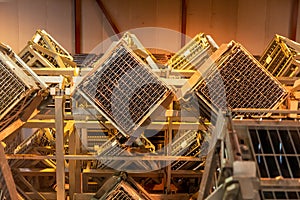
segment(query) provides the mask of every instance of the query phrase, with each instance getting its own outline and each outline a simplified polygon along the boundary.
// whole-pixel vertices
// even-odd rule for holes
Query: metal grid
[[[14,154],[22,154],[30,152],[30,151],[36,147],[46,147],[46,146],[50,147],[51,145],[54,146],[55,142],[55,138],[54,131],[50,129],[47,130],[42,129],[40,129],[34,133],[26,139],[14,149]],[[46,131],[49,133],[47,135]]]
[[[118,189],[114,190],[110,196],[105,199],[118,200],[130,200],[133,198],[123,189],[125,188],[116,188]]]
[[[290,191],[267,190],[263,190],[262,189],[261,194],[262,199],[266,200],[277,199],[285,199],[296,200],[300,199],[300,190]]]
[[[172,143],[172,156],[189,156],[198,157],[201,152],[201,143],[200,139],[201,137],[197,131],[195,131],[189,130],[184,133],[174,141]],[[195,162],[183,161],[176,161],[171,164],[172,171],[173,170],[187,169],[190,167],[195,165]],[[202,163],[197,161],[198,165]]]
[[[269,71],[275,76],[278,77],[282,76],[289,77],[298,76],[298,75],[300,71],[300,61],[299,57],[300,53],[300,44],[299,44],[284,37],[279,35],[275,35],[274,39],[272,40],[268,46],[259,60],[260,63]]]
[[[13,104],[14,104],[16,100],[22,96],[28,88],[26,86],[14,73],[12,70],[5,65],[1,59],[0,62],[0,97],[1,95],[0,102],[0,110],[1,116],[0,120],[2,117],[2,115],[5,111],[7,109]]]
[[[197,95],[202,101],[212,103],[212,105],[222,110],[238,108],[269,109],[276,109],[283,100],[287,97],[287,92],[283,86],[256,61],[254,57],[243,48],[239,43],[232,42],[226,47],[228,48],[215,62],[206,73],[204,79],[200,80],[194,89]],[[252,113],[253,116],[257,115],[261,116],[268,113]],[[236,113],[239,114],[246,114],[244,113]]]
[[[158,78],[127,46],[124,42],[120,42],[112,51],[108,53],[99,65],[89,74],[83,80],[77,87],[79,91],[87,100],[91,101],[100,112],[119,129],[119,131],[126,135],[131,134],[135,128],[139,127],[154,110],[157,107],[171,94],[171,90],[161,81]]]
[[[106,141],[99,149],[97,154],[98,154],[99,157],[105,156],[103,157],[112,157],[121,155],[125,153],[126,153],[126,148],[121,146],[117,139],[117,136],[115,136]],[[124,162],[123,161],[105,160],[101,160],[101,158],[99,164],[98,162],[96,168],[103,169],[107,167],[111,167],[120,165]]]
[[[218,47],[210,36],[208,36],[202,33],[201,33],[197,35],[188,43],[174,55],[170,58],[167,64],[170,67],[174,69],[185,70],[194,70],[198,68]]]
[[[253,128],[249,128],[248,131],[249,137],[251,142],[252,152],[256,161],[259,175],[259,177],[264,178],[274,178],[278,177],[289,178],[300,178],[300,133],[298,128],[292,129],[293,128],[287,129],[271,128],[265,129]]]
[[[94,54],[77,54],[73,55],[74,60],[72,60],[76,63],[77,67],[93,67],[93,65],[104,55],[102,54],[98,55]]]
[[[142,194],[141,191],[137,191],[128,183],[124,181],[121,181],[116,187],[112,189],[110,193],[105,197],[105,199],[110,200],[144,200],[149,199],[148,194],[144,193],[146,192],[144,190]],[[138,184],[136,183],[135,183],[133,184]]]
[[[36,92],[39,88],[31,77],[27,76],[23,70],[7,55],[0,52],[0,93],[1,97],[0,102],[0,132],[4,129],[12,122],[18,118],[22,113],[22,112],[30,103],[35,97]]]

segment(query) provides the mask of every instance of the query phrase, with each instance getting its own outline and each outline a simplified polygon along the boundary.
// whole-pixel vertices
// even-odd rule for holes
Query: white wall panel
[[[239,1],[238,14],[238,19],[236,36],[236,40],[241,43],[253,54],[260,55],[266,46],[265,41],[266,28],[265,30],[266,24],[265,25],[266,20],[267,0],[253,0],[251,1]]]
[[[209,0],[205,1],[193,0],[187,0],[187,35],[192,37],[198,33],[203,32],[212,35],[218,44],[226,43],[233,39],[242,43],[252,54],[260,54],[276,33],[286,36],[289,36],[292,0]],[[74,21],[73,0],[7,0],[7,2],[0,2],[0,24],[2,28],[0,32],[0,41],[8,44],[17,52],[21,50],[33,35],[37,29],[45,29],[55,38],[69,51],[74,52]],[[146,27],[162,27],[171,29],[180,32],[181,28],[181,0],[102,0],[113,20],[121,32],[135,28]],[[111,27],[103,15],[95,0],[82,0],[82,52],[89,52],[98,44],[113,34]],[[155,32],[142,35],[142,40],[148,36],[155,47],[158,43],[165,44],[169,43],[176,47],[181,43],[173,38]],[[299,42],[300,34],[300,25],[298,25],[297,31],[297,39]],[[300,13],[298,17],[298,24],[300,23]]]
[[[19,49],[19,33],[18,4],[17,0],[12,0],[10,1],[4,2],[6,1],[0,2],[0,25],[1,29],[0,34],[0,41],[10,46],[14,49]]]
[[[47,22],[48,13],[47,12],[47,1],[33,0],[19,0],[18,3],[18,20],[19,30],[18,28],[19,36],[19,46],[18,44],[20,51],[27,43],[27,41],[31,39],[37,29],[41,29],[46,28]]]

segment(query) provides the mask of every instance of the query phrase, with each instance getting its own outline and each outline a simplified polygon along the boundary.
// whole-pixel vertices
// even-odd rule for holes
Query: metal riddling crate
[[[128,136],[132,134],[140,127],[141,127],[148,117],[161,105],[167,104],[172,96],[173,91],[153,73],[145,63],[128,47],[126,43],[121,40],[116,46],[106,53],[94,67],[94,68],[77,86],[77,91],[88,101],[108,120],[124,135]]]
[[[148,200],[152,199],[147,191],[139,184],[132,178],[127,176],[128,175],[123,172],[121,172],[119,176],[115,175],[108,179],[96,193],[93,198],[96,199],[118,200],[122,199],[127,200]]]
[[[29,43],[37,44],[38,45],[42,47],[51,51],[55,52],[61,56],[73,61],[73,58],[68,51],[63,48],[53,37],[44,30],[37,30],[35,34]]]
[[[125,138],[122,134],[117,134],[109,139],[102,145],[98,148],[97,152],[98,160],[95,167],[98,169],[112,168],[120,171],[124,170],[128,171],[133,170],[131,171],[143,170],[141,171],[157,170],[159,167],[158,162],[149,160],[150,161],[144,160],[132,160],[120,159],[114,160],[113,157],[115,158],[120,157],[132,157],[136,156],[134,152],[130,152],[133,150],[121,144],[122,140],[126,139]],[[150,153],[151,149],[148,149]],[[108,158],[112,158],[113,159],[108,159]],[[146,145],[148,144],[150,143],[146,143]]]
[[[72,60],[76,63],[77,67],[93,67],[93,65],[104,55],[102,54],[97,55],[95,54],[77,54],[73,55],[74,60]]]
[[[266,49],[259,60],[259,61],[270,73],[276,77],[290,77],[299,76],[300,68],[300,44],[293,41],[285,37],[279,35],[275,35],[275,36]]]
[[[35,132],[30,136],[27,138],[20,144],[16,147],[13,153],[16,154],[22,154],[30,152],[30,151],[36,147],[46,147],[46,146],[50,147],[51,145],[54,146],[55,142],[55,137],[53,131],[50,129],[40,129]]]
[[[276,188],[272,188],[270,189],[263,189],[261,192],[261,196],[263,200],[268,200],[275,199],[273,200],[280,199],[289,199],[293,200],[300,199],[300,191],[299,189],[295,190],[291,189],[289,190],[285,190]]]
[[[6,182],[5,183],[4,174],[3,176],[2,171],[0,167],[0,199],[3,200],[10,199],[10,197]]]
[[[201,154],[202,148],[201,150],[202,141],[200,141],[203,133],[201,134],[196,131],[190,130],[185,132],[180,136],[178,137],[172,142],[172,156],[190,156],[197,157]],[[203,162],[199,162],[181,161],[174,161],[171,165],[172,170],[189,169],[194,167],[198,167],[199,165],[203,164]]]
[[[24,71],[14,62],[13,62],[9,56],[0,52],[0,97],[1,95],[0,104],[0,130],[2,130],[22,114],[22,112],[26,107],[34,98],[35,94],[37,93],[40,88],[36,85],[34,80],[30,77],[26,75]]]
[[[100,158],[100,162],[98,163],[97,164],[97,168],[101,168],[100,169],[108,167],[112,167],[120,165],[122,161],[106,160],[101,160],[101,157],[105,156],[106,157],[121,156],[122,154],[126,154],[126,147],[122,147],[117,138],[117,136],[114,136],[108,140],[102,145],[100,147],[97,152],[97,154]]]
[[[122,39],[132,51],[144,61],[144,62],[148,64],[148,66],[152,68],[153,69],[158,69],[158,65],[157,67],[155,60],[156,61],[155,57],[144,47],[138,39],[135,34],[131,34],[130,32],[127,32],[122,36],[121,41]]]
[[[127,200],[136,200],[145,199],[139,192],[134,190],[131,186],[124,181],[123,181],[120,183],[112,190],[110,192],[106,197],[105,199],[110,200],[118,200],[122,199]]]
[[[274,110],[284,101],[288,93],[278,80],[276,79],[264,68],[260,64],[247,50],[238,43],[233,41],[227,45],[222,45],[222,47],[214,53],[190,79],[186,85],[182,88],[181,93],[184,94],[189,94],[186,90],[190,90],[194,91],[197,97],[199,104],[200,113],[205,113],[207,118],[212,119],[220,111],[224,111],[228,109],[261,109]],[[258,111],[254,113],[247,113],[247,111],[240,112],[236,111],[234,115],[268,116],[271,115],[267,112],[262,112]]]
[[[183,70],[196,70],[205,60],[209,58],[209,57],[218,47],[216,43],[214,41],[209,35],[205,35],[204,33],[199,33],[201,34],[198,34],[189,42],[181,49],[174,55],[170,58],[167,64],[170,68],[174,69]]]
[[[74,68],[76,67],[76,63],[72,61],[73,59],[72,60],[66,57],[62,56],[56,52],[47,49],[42,47],[42,46],[35,44],[28,44],[19,54],[19,56],[28,66],[33,67],[41,68],[45,67],[54,68]]]

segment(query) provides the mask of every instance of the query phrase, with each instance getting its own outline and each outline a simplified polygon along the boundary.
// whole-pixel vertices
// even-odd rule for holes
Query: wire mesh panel
[[[209,113],[214,109],[220,109],[222,110],[239,108],[254,109],[275,109],[283,102],[287,95],[287,92],[283,86],[268,72],[262,67],[258,61],[238,43],[233,41],[226,46],[222,46],[222,49],[216,51],[208,62],[204,63],[202,71],[192,76],[190,80],[194,82],[193,90],[198,98],[200,103],[200,109],[207,109],[202,112],[204,113]],[[252,116],[263,116],[269,113],[253,113]],[[248,113],[237,112],[236,114],[244,115]]]
[[[300,199],[300,190],[292,190],[286,191],[278,189],[268,189],[270,190],[265,189],[261,191],[261,195],[262,199],[266,200],[277,199],[285,199],[296,200]]]
[[[7,125],[17,117],[18,117],[28,104],[32,100],[34,95],[37,91],[39,89],[32,78],[26,75],[21,68],[19,68],[17,64],[12,61],[8,56],[0,52],[0,97],[1,95],[0,104],[0,130],[4,129]]]
[[[202,33],[201,33],[197,35],[188,43],[174,55],[170,58],[167,65],[174,69],[185,70],[194,70],[198,68],[218,47],[211,37]]]
[[[121,171],[147,171],[157,170],[159,167],[158,163],[154,161],[149,160],[127,160],[126,157],[132,157],[136,156],[134,147],[133,149],[126,146],[122,145],[123,141],[121,140],[126,140],[126,138],[121,134],[117,134],[109,139],[102,145],[97,149],[98,163],[97,161],[96,168],[99,169],[112,168]],[[119,157],[123,157],[125,158],[121,159],[114,160],[114,158],[118,158]],[[152,149],[148,149],[150,153],[150,151]]]
[[[278,77],[282,76],[289,77],[298,76],[298,75],[300,71],[300,44],[279,35],[275,35],[275,36],[266,49],[259,60],[260,63],[269,71],[275,76]]]
[[[110,157],[119,156],[123,154],[126,154],[126,148],[121,146],[116,135],[108,140],[102,145],[100,147],[98,150],[97,155],[100,157],[106,156],[104,157]],[[97,168],[103,169],[104,168],[108,167],[108,166],[113,168],[115,166],[120,166],[124,161],[105,160],[101,160],[101,158],[100,158],[100,162],[98,164]]]
[[[274,178],[278,177],[287,178],[300,178],[300,146],[299,148],[300,137],[299,128],[291,129],[293,128],[288,129],[272,128],[265,129],[253,128],[249,128],[248,131],[252,149],[253,154],[256,161],[260,179],[261,178]]]
[[[148,68],[146,64],[129,49],[125,43],[121,41],[110,51],[104,56],[99,65],[95,66],[93,71],[86,76],[77,87],[78,91],[93,105],[97,108],[100,113],[112,123],[113,123],[120,132],[126,135],[132,134],[138,127],[142,125],[151,113],[169,97],[172,93],[171,89],[164,83]]]
[[[149,194],[132,178],[127,176],[124,172],[121,172],[119,176],[113,176],[104,183],[102,187],[98,190],[94,197],[96,199],[117,200],[149,200],[151,199]]]
[[[134,190],[130,185],[125,182],[122,181],[116,188],[114,188],[109,195],[107,195],[105,199],[110,200],[143,200],[147,198],[142,198],[144,197],[140,195],[139,192]]]
[[[201,152],[201,134],[196,131],[191,130],[184,132],[181,136],[175,139],[172,143],[172,151],[171,155],[174,156],[188,156],[199,157],[199,156]],[[172,170],[189,169],[196,165],[202,164],[198,162],[180,161],[174,161],[171,166]]]

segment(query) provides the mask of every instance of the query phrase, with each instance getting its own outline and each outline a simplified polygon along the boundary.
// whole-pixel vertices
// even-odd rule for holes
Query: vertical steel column
[[[81,53],[81,0],[74,0],[74,6],[75,22],[75,53],[77,54]]]
[[[297,39],[296,37],[297,33],[298,19],[298,15],[299,9],[298,11],[299,4],[299,0],[293,0],[292,3],[292,8],[290,23],[290,28],[289,37],[290,39],[295,41]]]
[[[187,14],[187,2],[186,0],[182,0],[181,3],[181,35],[182,33],[181,38],[181,46],[182,48],[185,44],[186,30]]]
[[[75,193],[80,193],[81,191],[80,174],[81,170],[80,165],[80,161],[76,160],[70,160],[69,163],[69,192],[70,200],[73,200],[73,197]],[[80,142],[78,133],[76,129],[70,133],[69,137],[69,153],[72,155],[77,155],[79,152],[80,154]]]
[[[55,118],[56,138],[56,172],[57,192],[57,199],[62,200],[64,200],[66,196],[65,195],[65,170],[64,149],[64,103],[65,99],[63,95],[58,95],[60,96],[55,96]]]

